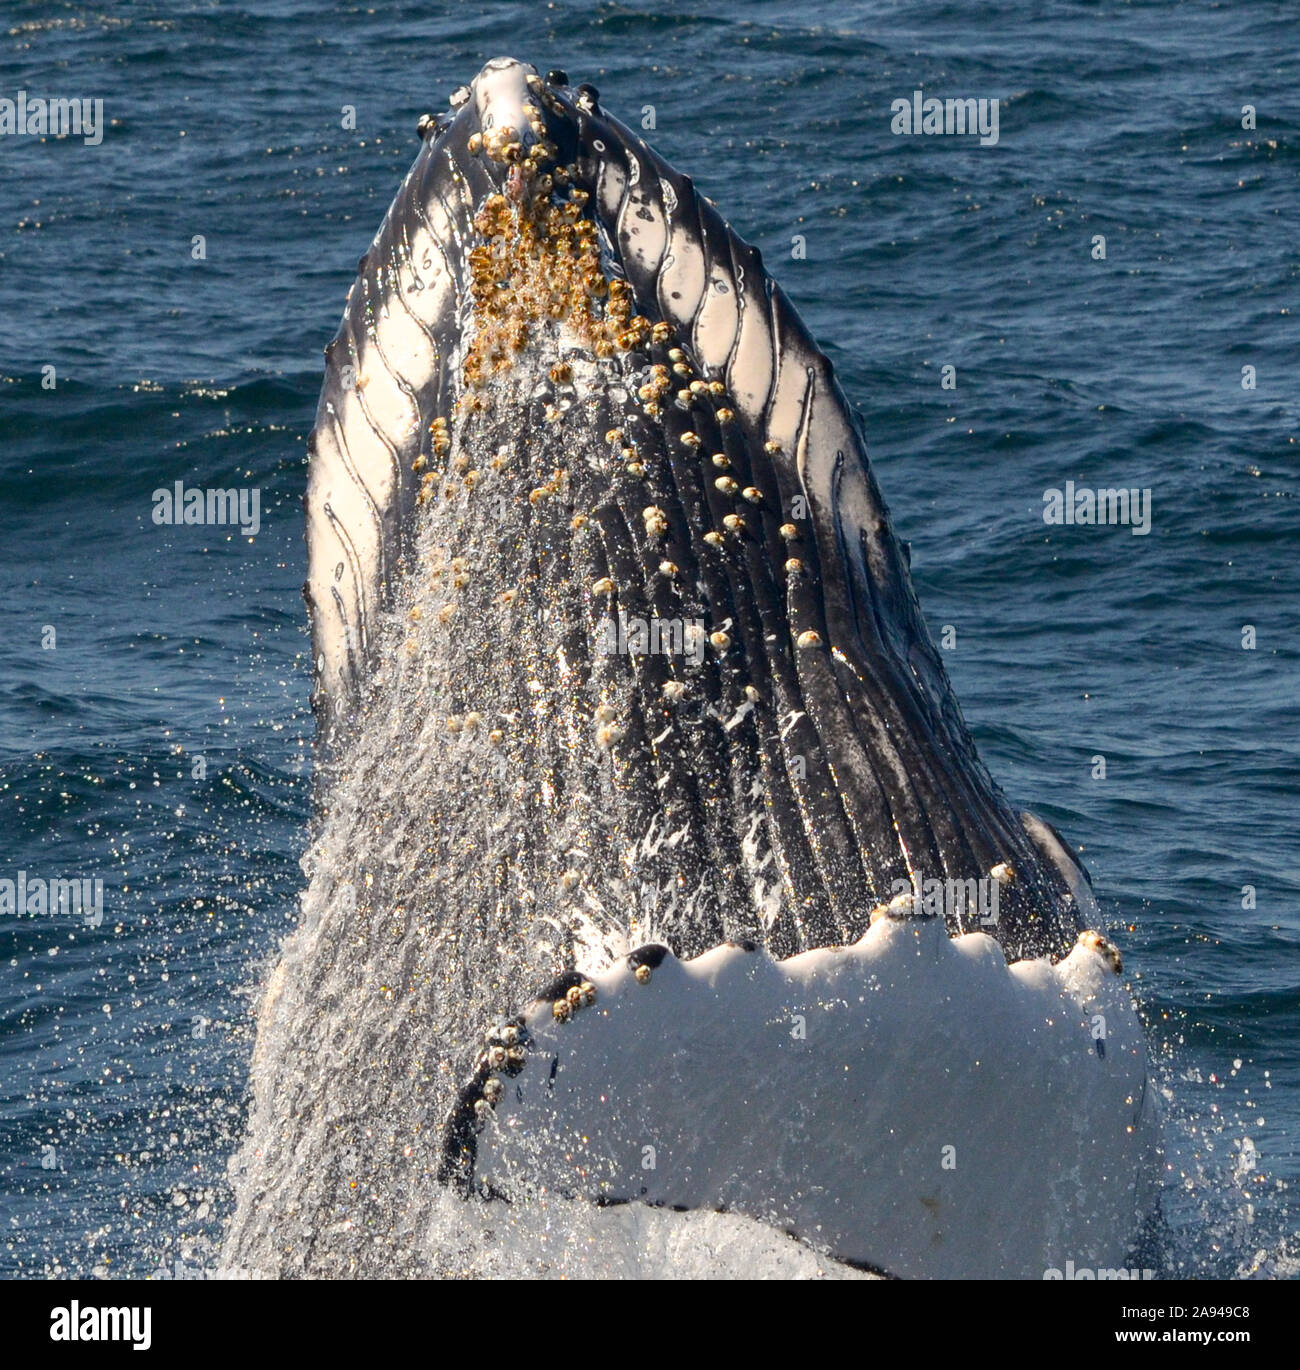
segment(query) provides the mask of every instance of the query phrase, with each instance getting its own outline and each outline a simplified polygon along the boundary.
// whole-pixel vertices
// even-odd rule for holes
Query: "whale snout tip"
[[[539,74],[533,65],[510,56],[501,56],[488,60],[470,84],[469,90],[476,92],[485,87],[512,85],[517,87],[529,85],[531,77],[534,83],[540,80]]]
[[[501,127],[508,123],[518,128],[527,122],[528,106],[535,108],[534,95],[542,89],[543,83],[535,67],[512,57],[504,56],[489,60],[469,85],[461,88],[464,102],[474,104],[482,128]]]
[[[530,64],[508,55],[502,55],[489,60],[484,66],[483,72],[494,72],[517,68],[533,72],[537,69]]]

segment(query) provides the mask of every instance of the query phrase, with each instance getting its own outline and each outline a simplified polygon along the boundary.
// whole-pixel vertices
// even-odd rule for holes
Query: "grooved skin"
[[[910,878],[983,879],[999,861],[1013,865],[1017,879],[1003,890],[1000,938],[1008,956],[1066,952],[1083,920],[1058,856],[1032,837],[980,764],[922,616],[854,421],[826,360],[751,246],[739,239],[691,185],[614,118],[552,91],[545,118],[563,159],[571,159],[641,313],[672,324],[672,338],[642,355],[599,363],[605,385],[634,391],[626,401],[590,399],[591,422],[568,440],[599,448],[602,424],[625,428],[654,475],[637,483],[615,467],[571,484],[572,507],[592,511],[591,531],[542,543],[528,533],[512,553],[518,571],[545,577],[585,561],[613,576],[619,609],[648,618],[700,617],[711,631],[726,622],[733,646],[691,686],[703,705],[734,725],[685,743],[661,694],[674,669],[660,657],[632,659],[615,765],[645,792],[628,806],[629,845],[686,821],[671,851],[685,902],[657,926],[680,954],[694,954],[726,935],[757,935],[780,954],[861,935],[870,911]],[[421,520],[411,463],[429,454],[429,423],[439,414],[451,420],[458,450],[477,469],[503,435],[496,425],[452,420],[469,317],[466,269],[476,207],[502,183],[504,168],[466,149],[489,109],[504,120],[515,97],[506,71],[426,141],[364,260],[330,356],[314,440],[308,500],[309,586],[322,735],[340,757],[361,716],[383,636],[377,625],[406,579]],[[681,346],[703,380],[723,380],[728,394],[681,412],[667,396],[662,421],[646,420],[634,395],[639,367]],[[508,401],[538,424],[549,356],[536,346],[518,359]],[[736,484],[762,492],[758,508],[717,491],[708,453],[726,452]],[[571,621],[563,635],[574,669],[596,682],[584,627]],[[653,502],[666,510],[669,537],[652,547],[641,528],[640,508]],[[701,539],[737,511],[747,527],[719,552]],[[763,859],[780,907],[758,908],[749,887]],[[787,546],[776,530],[802,499],[801,541]],[[680,567],[671,585],[656,569],[664,557]],[[806,630],[822,639],[811,652],[794,645]],[[688,429],[703,439],[696,453],[680,445]],[[714,420],[723,404],[736,411],[729,427]],[[783,570],[789,554],[805,565],[798,577]],[[364,381],[360,392],[348,386],[347,365]]]

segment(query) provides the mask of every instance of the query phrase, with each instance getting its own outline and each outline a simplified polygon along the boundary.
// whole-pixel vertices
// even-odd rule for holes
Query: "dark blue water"
[[[321,361],[354,269],[416,148],[415,121],[492,56],[508,53],[598,84],[608,108],[638,126],[654,106],[654,141],[758,245],[830,354],[857,405],[935,637],[950,624],[949,670],[986,762],[1011,796],[1052,820],[1082,849],[1144,1005],[1166,1100],[1165,1271],[1213,1276],[1300,1271],[1293,1193],[1300,1173],[1299,539],[1300,47],[1291,4],[942,3],[476,4],[120,3],[97,8],[7,0],[0,22],[0,93],[103,99],[104,141],[0,138],[0,875],[103,878],[105,919],[0,916],[0,1271],[25,1275],[208,1269],[229,1203],[224,1166],[244,1121],[252,986],[295,914],[311,782],[300,497]],[[999,142],[890,134],[890,103],[914,91],[1000,99]],[[261,530],[155,526],[151,494],[175,483],[260,489]],[[1042,492],[1065,484],[1150,489],[1152,529],[1045,526]]]

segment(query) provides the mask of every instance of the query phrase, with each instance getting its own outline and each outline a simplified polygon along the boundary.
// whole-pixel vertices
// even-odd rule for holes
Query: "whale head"
[[[595,89],[500,58],[419,125],[420,149],[360,264],[332,343],[310,447],[307,523],[321,807],[306,913],[264,1005],[254,1083],[274,1139],[254,1153],[252,1192],[278,1194],[285,1222],[306,1224],[338,1171],[343,1133],[375,1227],[393,1147],[471,1193],[515,1193],[522,1173],[549,1191],[746,1212],[888,1271],[1024,1273],[1072,1259],[1117,1265],[1133,1223],[1146,1074],[1142,1038],[1082,867],[1051,825],[1012,805],[981,763],[922,613],[859,427],[827,360],[760,259],[705,196],[603,107]],[[1087,1173],[1101,1178],[1063,1218],[1060,1195]],[[1002,1102],[1021,1117],[1023,1146],[1008,1150]],[[308,1059],[324,1063],[309,1089],[294,1075]],[[253,1241],[246,1203],[231,1243]],[[340,1015],[322,1035],[322,1002]]]

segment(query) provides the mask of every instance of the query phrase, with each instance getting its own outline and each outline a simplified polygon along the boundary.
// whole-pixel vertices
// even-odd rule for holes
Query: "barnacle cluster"
[[[483,388],[491,376],[510,370],[516,357],[548,322],[599,358],[638,348],[652,337],[651,321],[636,313],[632,288],[623,278],[608,278],[602,268],[596,223],[585,212],[587,193],[579,188],[565,189],[573,181],[573,168],[554,166],[554,147],[543,138],[525,150],[510,128],[503,128],[482,144],[482,153],[508,166],[504,192],[488,196],[473,221],[482,239],[468,253],[475,329],[465,355],[466,408],[480,408]],[[551,377],[559,384],[570,378],[568,364],[558,363]]]

